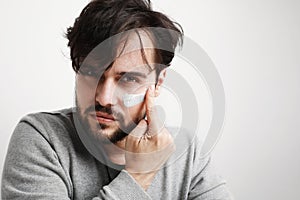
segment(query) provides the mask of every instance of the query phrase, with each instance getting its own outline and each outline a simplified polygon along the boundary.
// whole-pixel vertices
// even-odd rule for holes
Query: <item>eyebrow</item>
[[[138,77],[144,78],[147,78],[147,75],[143,73],[139,72],[133,72],[129,71],[131,72],[118,72],[117,74],[121,76],[122,76],[126,75],[124,74]]]

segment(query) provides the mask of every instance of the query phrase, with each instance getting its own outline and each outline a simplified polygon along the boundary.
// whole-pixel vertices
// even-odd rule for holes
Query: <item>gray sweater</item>
[[[11,138],[3,171],[1,192],[3,199],[48,199],[55,199],[59,200],[70,199],[82,200],[87,199],[120,199],[125,200],[136,199],[140,200],[145,199],[161,199],[165,200],[188,199],[208,200],[217,199],[231,199],[224,182],[220,177],[215,174],[211,166],[209,157],[205,158],[200,158],[200,148],[199,141],[194,137],[188,145],[182,143],[188,141],[181,138],[175,142],[176,146],[176,151],[180,151],[182,154],[175,154],[176,158],[172,164],[161,169],[156,175],[152,183],[146,191],[136,183],[129,173],[120,166],[120,170],[113,169],[100,162],[91,155],[84,146],[78,136],[72,120],[72,109],[65,109],[65,110],[49,113],[38,113],[28,115],[21,119],[14,132]],[[184,145],[189,147],[182,151]]]

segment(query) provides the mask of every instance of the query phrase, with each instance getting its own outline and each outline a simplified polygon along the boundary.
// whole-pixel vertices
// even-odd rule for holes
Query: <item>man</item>
[[[166,75],[166,68],[172,61],[175,49],[182,38],[182,30],[166,16],[151,9],[150,2],[139,0],[94,0],[89,3],[75,21],[74,26],[69,28],[66,35],[69,41],[73,69],[76,73],[76,108],[49,113],[36,113],[24,117],[17,126],[10,141],[2,178],[2,199],[9,199],[231,199],[223,182],[211,169],[210,158],[200,158],[200,144],[197,138],[181,129],[166,128],[161,114],[153,101],[159,94]]]

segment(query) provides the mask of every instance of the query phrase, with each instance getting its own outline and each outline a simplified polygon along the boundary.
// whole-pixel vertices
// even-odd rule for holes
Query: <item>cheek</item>
[[[136,123],[144,117],[146,111],[145,106],[145,104],[143,103],[141,103],[137,105],[129,108],[124,107],[125,109],[125,121],[128,123],[132,121]]]

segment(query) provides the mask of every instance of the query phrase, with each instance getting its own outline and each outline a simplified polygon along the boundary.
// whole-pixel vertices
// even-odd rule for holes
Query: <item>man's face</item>
[[[80,119],[93,135],[99,140],[108,139],[114,143],[118,142],[125,138],[127,135],[145,115],[145,107],[144,102],[139,103],[130,107],[126,107],[123,100],[124,95],[139,94],[144,94],[149,86],[155,84],[156,77],[156,73],[154,69],[153,64],[147,65],[140,50],[137,50],[126,53],[122,53],[118,58],[116,58],[112,65],[103,72],[101,77],[98,76],[99,67],[94,63],[87,61],[78,74],[76,78],[76,101]],[[145,49],[144,51],[148,63],[154,63],[153,49]]]

